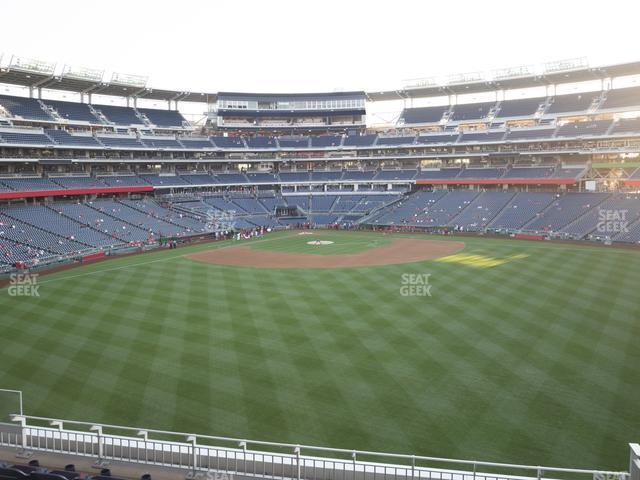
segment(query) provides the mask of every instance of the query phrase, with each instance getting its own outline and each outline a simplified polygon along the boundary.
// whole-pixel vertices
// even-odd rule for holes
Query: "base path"
[[[203,251],[185,255],[187,258],[208,263],[231,266],[263,268],[328,268],[361,267],[410,263],[438,258],[456,253],[464,248],[464,242],[414,239],[394,239],[390,244],[353,254],[343,254],[329,255],[281,252],[255,249],[247,245],[237,245]]]

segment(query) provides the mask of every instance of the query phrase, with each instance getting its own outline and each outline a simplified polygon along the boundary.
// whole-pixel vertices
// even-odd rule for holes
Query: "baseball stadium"
[[[0,65],[0,480],[163,480],[186,479],[377,480],[640,480],[640,182],[640,61],[592,64],[585,58],[555,61],[551,52],[546,63],[407,81],[385,90],[260,92],[259,74],[254,91],[191,91],[187,74],[180,89],[150,87],[149,78],[5,54]],[[395,111],[382,123],[376,111]]]

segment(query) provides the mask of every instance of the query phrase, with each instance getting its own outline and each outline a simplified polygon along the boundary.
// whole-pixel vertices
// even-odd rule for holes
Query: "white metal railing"
[[[629,472],[622,472],[523,465],[352,450],[262,441],[109,425],[22,415],[11,415],[15,424],[0,424],[0,445],[40,451],[92,457],[102,460],[114,460],[188,469],[192,472],[215,471],[274,478],[308,480],[495,480],[554,479],[629,480]]]

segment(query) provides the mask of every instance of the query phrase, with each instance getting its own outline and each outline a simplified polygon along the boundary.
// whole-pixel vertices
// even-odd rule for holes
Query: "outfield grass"
[[[305,270],[220,267],[181,258],[186,252],[223,246],[205,245],[117,259],[40,278],[40,298],[12,297],[0,291],[0,330],[3,339],[0,360],[0,387],[24,389],[27,414],[287,442],[520,463],[623,469],[628,467],[627,442],[640,440],[640,304],[637,299],[640,282],[640,252],[537,242],[465,238],[466,249],[450,260],[357,269]],[[378,234],[326,232],[335,245],[311,247],[297,238],[270,236],[253,248],[312,250],[317,253],[356,251],[388,238]],[[404,297],[399,294],[403,273],[430,273],[431,297]]]

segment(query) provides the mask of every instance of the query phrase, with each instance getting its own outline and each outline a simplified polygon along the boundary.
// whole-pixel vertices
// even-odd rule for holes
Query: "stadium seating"
[[[135,108],[138,112],[148,119],[150,123],[158,127],[173,128],[177,127],[182,128],[186,122],[186,120],[178,111],[172,110],[166,110],[143,108]]]
[[[88,104],[73,102],[50,100],[42,100],[46,105],[54,109],[55,112],[59,115],[61,119],[74,122],[83,122],[93,124],[102,124],[98,117],[95,116]]]
[[[335,147],[339,147],[341,144],[343,139],[341,136],[327,135],[322,135],[318,136],[311,137],[311,147],[324,148]]]
[[[231,148],[235,149],[240,148],[246,148],[244,141],[241,137],[235,137],[213,136],[215,137],[210,137],[210,141],[218,148]]]
[[[592,208],[595,207],[608,197],[608,194],[596,193],[570,193],[559,197],[546,209],[538,214],[536,218],[524,226],[525,229],[531,231],[555,232],[560,230],[572,222]]]
[[[346,147],[364,147],[373,145],[377,137],[376,135],[369,134],[367,135],[349,135],[345,137],[343,145]]]
[[[73,135],[64,130],[55,130],[49,129],[45,131],[46,135],[58,144],[61,145],[79,147],[93,147],[100,148],[101,146],[93,136],[85,134],[86,135],[73,134]]]
[[[605,92],[605,99],[599,108],[600,110],[615,109],[628,109],[631,107],[636,107],[640,106],[640,87],[629,87],[627,88],[615,89]]]
[[[310,139],[307,137],[278,137],[278,143],[281,148],[297,148],[295,149],[304,148],[308,148],[310,145]]]
[[[533,219],[549,205],[555,197],[553,193],[535,192],[521,192],[516,194],[506,207],[492,220],[488,226],[493,229],[500,230],[519,230],[527,223]]]
[[[416,139],[417,144],[442,144],[455,143],[459,136],[459,133],[455,132],[451,132],[452,133],[431,134],[419,135]]]
[[[182,145],[174,138],[162,137],[156,137],[158,138],[150,137],[141,137],[141,142],[146,146],[150,148],[169,149],[181,149]]]
[[[586,111],[593,104],[595,99],[599,97],[599,93],[589,92],[582,93],[563,95],[557,95],[551,99],[551,104],[547,110],[546,114],[581,112]]]
[[[0,137],[6,144],[25,145],[37,145],[42,146],[53,145],[54,141],[41,131],[35,130],[31,132],[27,130],[18,130],[12,131],[2,130],[0,133]]]
[[[500,118],[504,118],[533,116],[538,110],[542,104],[546,102],[546,97],[537,97],[535,98],[531,98],[507,100],[500,103],[500,107],[496,117]]]
[[[464,132],[458,142],[460,143],[465,142],[497,142],[501,141],[504,137],[506,133],[505,131],[482,131],[478,132],[473,131],[473,132]]]
[[[415,141],[415,137],[411,136],[412,137],[400,136],[396,136],[394,137],[379,137],[375,145],[382,146],[405,145],[412,145]]]
[[[212,149],[215,147],[208,138],[194,138],[180,137],[179,140],[180,144],[182,144],[185,149]]]
[[[573,122],[565,124],[559,128],[556,134],[557,137],[568,137],[591,136],[597,136],[604,135],[608,130],[612,124],[611,120],[599,120],[597,121]]]
[[[126,126],[133,125],[144,125],[144,122],[137,116],[134,108],[109,105],[98,105],[94,104],[93,107],[96,111],[102,113],[108,121],[114,124]]]
[[[463,104],[458,104],[453,107],[453,114],[450,120],[457,121],[461,121],[481,119],[487,117],[491,109],[495,106],[496,102],[481,102],[483,103]]]
[[[484,192],[479,195],[457,216],[450,221],[449,225],[459,230],[470,231],[479,231],[485,229],[492,219],[501,211],[502,211],[514,196],[514,192]]]
[[[0,95],[0,106],[4,107],[11,115],[25,119],[34,120],[45,121],[49,122],[54,120],[42,107],[39,100],[30,98]]]
[[[408,108],[404,109],[401,114],[401,122],[408,124],[412,124],[433,123],[440,122],[444,115],[450,108],[447,104],[447,106],[426,107]]]
[[[100,135],[96,137],[105,147],[126,149],[130,148],[141,149],[146,147],[135,137],[126,135],[110,136],[104,136]]]

